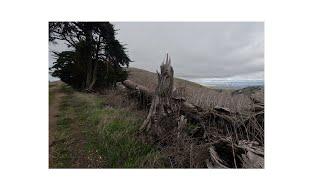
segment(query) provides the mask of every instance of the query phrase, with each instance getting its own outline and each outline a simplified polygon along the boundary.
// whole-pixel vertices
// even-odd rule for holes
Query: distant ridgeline
[[[240,89],[248,87],[263,87],[264,85],[264,80],[239,80],[223,79],[219,79],[201,78],[186,78],[186,79],[200,84],[208,87],[212,87],[224,89]]]

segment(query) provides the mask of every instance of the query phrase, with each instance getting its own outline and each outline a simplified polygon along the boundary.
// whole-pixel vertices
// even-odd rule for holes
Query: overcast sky
[[[118,30],[117,35],[118,40],[126,45],[129,57],[134,61],[129,66],[140,68],[154,72],[158,69],[165,56],[165,53],[169,52],[175,72],[175,76],[186,78],[216,78],[239,79],[264,79],[264,23],[260,22],[184,22],[112,22]],[[62,50],[66,47],[62,45],[57,45],[54,47],[50,45],[51,50]],[[51,56],[51,63],[53,61]]]
[[[166,51],[171,57],[176,76],[191,78],[220,78],[243,79],[263,79],[264,71],[264,23],[258,22],[231,22],[227,23],[219,22],[188,22],[184,23],[170,22],[160,22],[155,23],[147,22],[113,22],[116,29],[119,29],[117,36],[122,43],[127,44],[129,57],[134,61],[131,66],[153,71],[158,69],[165,56]]]

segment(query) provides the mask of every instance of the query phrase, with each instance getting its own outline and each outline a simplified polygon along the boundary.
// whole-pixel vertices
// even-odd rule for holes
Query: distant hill
[[[232,94],[246,94],[248,95],[253,94],[257,91],[264,91],[264,87],[262,86],[249,86],[251,87],[247,87],[233,91]]]
[[[264,86],[249,86],[251,87],[247,87],[240,89],[236,90],[235,89],[232,93],[233,96],[241,94],[248,96],[254,97],[256,99],[260,101],[264,101]]]

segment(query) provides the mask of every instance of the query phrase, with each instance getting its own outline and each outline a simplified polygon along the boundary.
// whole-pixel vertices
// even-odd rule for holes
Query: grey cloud
[[[261,76],[256,76],[253,78],[263,79],[263,73],[256,73],[264,71],[264,23],[258,22],[188,22],[184,23],[180,22],[115,22],[115,27],[119,29],[117,37],[128,46],[129,55],[134,62],[131,65],[135,67],[146,69],[153,71],[157,70],[167,51],[171,56],[176,75],[183,77],[231,77],[246,74],[250,77],[250,74],[261,74]]]

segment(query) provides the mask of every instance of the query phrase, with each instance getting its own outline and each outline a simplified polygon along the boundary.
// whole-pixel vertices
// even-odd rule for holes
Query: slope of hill
[[[242,93],[242,91],[238,90],[234,94],[234,90],[228,89],[218,89],[206,87],[199,84],[178,78],[175,78],[174,81],[175,87],[181,91],[182,91],[182,95],[186,97],[187,101],[205,108],[211,108],[215,106],[219,106],[226,107],[232,110],[236,111],[240,111],[250,108],[251,102],[249,98],[250,94],[246,93]],[[133,81],[150,89],[155,89],[157,82],[157,77],[156,73],[136,68],[130,67],[132,68],[128,68],[129,74],[128,79]],[[258,96],[263,96],[263,92],[261,93],[260,89],[255,89],[251,92],[256,94],[254,91],[260,92]]]
[[[148,110],[139,108],[138,103],[131,99],[126,92],[112,89],[107,89],[105,94],[77,92],[62,82],[49,83],[49,125],[49,167],[52,168],[160,168],[175,168],[180,167],[204,168],[208,167],[205,160],[208,158],[208,145],[206,141],[200,141],[196,143],[195,138],[179,140],[171,146],[159,150],[158,146],[144,142],[143,137],[139,136],[139,128],[146,117]],[[211,107],[216,105],[226,107],[232,110],[242,111],[245,108],[251,107],[248,93],[239,92],[235,93],[229,90],[220,90],[208,88],[192,82],[176,78],[175,83],[176,88],[184,88],[187,101],[197,104],[201,106]],[[129,79],[137,83],[145,86],[151,89],[155,87],[157,82],[156,74],[151,72],[135,68],[129,68]],[[198,126],[188,124],[186,131],[190,133],[198,131]],[[173,165],[171,159],[167,157],[174,157],[176,163]]]
[[[155,73],[145,70],[132,67],[129,68],[129,79],[137,83],[145,86],[151,89],[153,89],[156,87],[157,83],[157,77],[156,73]],[[206,87],[196,83],[178,78],[175,78],[175,82],[174,82],[176,87],[189,87],[195,89],[210,89]]]
[[[143,120],[146,116],[146,112],[137,109],[135,104],[127,99],[125,95],[116,91],[110,90],[104,95],[79,92],[73,89],[60,81],[49,83],[49,164],[49,168],[130,168],[145,167],[144,162],[156,158],[155,149],[151,146],[140,141],[136,134]],[[156,167],[166,167],[161,164]]]

